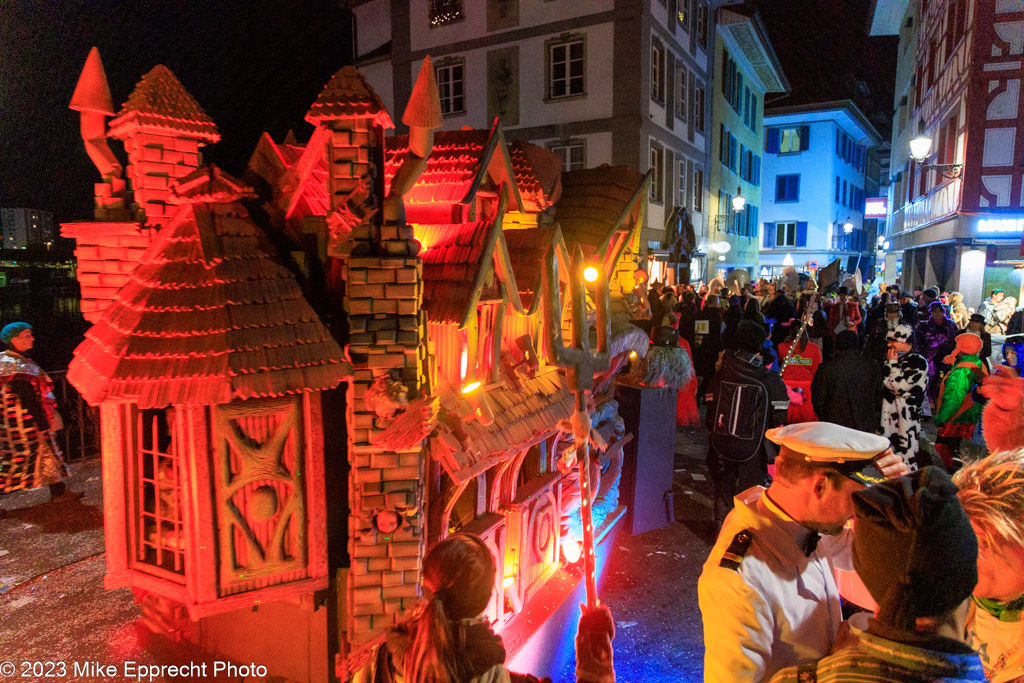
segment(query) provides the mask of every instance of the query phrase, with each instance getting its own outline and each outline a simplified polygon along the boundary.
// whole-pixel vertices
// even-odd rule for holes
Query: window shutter
[[[768,128],[766,132],[766,146],[765,151],[768,153],[778,153],[780,141],[780,130],[777,128]]]
[[[806,247],[807,239],[807,229],[808,223],[804,221],[797,222],[796,247]]]
[[[767,249],[773,248],[775,245],[775,224],[767,222],[763,224],[764,228],[763,235],[763,247]]]
[[[756,155],[755,154],[754,161],[754,183],[756,186],[760,186],[761,168],[761,157]]]
[[[776,184],[775,197],[777,201],[782,200],[786,198],[785,176],[780,175],[776,177]]]
[[[791,176],[790,181],[790,186],[788,194],[790,199],[794,201],[799,201],[800,175],[796,174]]]
[[[805,151],[809,149],[809,125],[801,125],[799,135],[801,144],[800,151]]]
[[[726,130],[724,124],[720,124],[720,149],[719,151],[720,161],[726,164],[728,163],[727,153],[728,145]]]

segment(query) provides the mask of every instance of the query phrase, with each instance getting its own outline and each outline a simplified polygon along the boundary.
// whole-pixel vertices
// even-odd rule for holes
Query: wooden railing
[[[47,372],[54,383],[54,393],[65,428],[56,433],[57,442],[67,462],[100,455],[99,408],[89,406],[77,391],[67,380],[67,370]]]

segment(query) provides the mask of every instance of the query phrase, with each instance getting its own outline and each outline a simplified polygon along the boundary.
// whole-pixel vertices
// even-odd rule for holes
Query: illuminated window
[[[679,0],[677,12],[677,19],[684,29],[688,29],[689,22],[690,8],[691,0]]]
[[[585,94],[585,43],[581,36],[548,43],[548,98],[553,99],[581,95]]]
[[[441,111],[443,115],[448,115],[465,113],[464,61],[459,61],[441,65],[436,68],[436,78],[440,96]]]
[[[585,140],[581,139],[570,139],[548,143],[548,149],[562,158],[564,170],[569,171],[579,170],[586,168],[586,157]]]
[[[799,126],[792,128],[784,128],[780,129],[779,153],[795,153],[801,151],[801,139]]]
[[[797,222],[781,222],[776,224],[776,242],[775,246],[780,247],[792,247],[796,245]]]
[[[462,0],[430,0],[430,23],[431,27],[435,27],[445,25],[460,20],[464,18]]]

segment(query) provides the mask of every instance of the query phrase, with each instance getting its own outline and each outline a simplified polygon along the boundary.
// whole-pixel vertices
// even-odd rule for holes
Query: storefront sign
[[[883,218],[887,216],[887,197],[874,197],[865,199],[865,203],[864,218]]]
[[[979,219],[977,226],[977,234],[998,234],[1002,233],[1015,234],[1024,233],[1024,218],[1010,218],[1006,219]]]

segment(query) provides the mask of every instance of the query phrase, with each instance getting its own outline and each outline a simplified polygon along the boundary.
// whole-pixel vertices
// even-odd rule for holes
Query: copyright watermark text
[[[166,664],[152,665],[129,660],[118,663],[107,663],[96,660],[86,661],[26,661],[0,661],[0,678],[7,680],[26,679],[30,680],[61,679],[81,680],[86,679],[118,678],[134,681],[154,681],[160,679],[182,679],[205,680],[221,677],[228,678],[265,677],[268,673],[267,667],[256,663],[240,664],[225,661],[197,662],[170,665]]]

